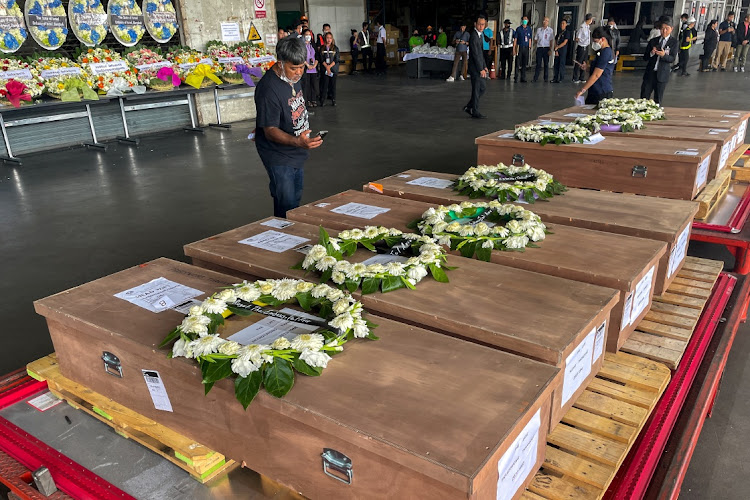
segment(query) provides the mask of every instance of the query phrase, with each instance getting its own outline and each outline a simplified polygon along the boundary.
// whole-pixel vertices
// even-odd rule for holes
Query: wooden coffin
[[[606,137],[603,141],[593,144],[543,145],[514,139],[512,130],[503,130],[475,139],[478,149],[478,164],[512,163],[514,155],[521,154],[527,163],[547,171],[566,186],[614,191],[677,199],[692,200],[706,184],[711,156],[715,149],[714,144],[704,143],[689,144],[686,148],[672,141],[649,139],[634,141],[620,137]]]
[[[539,215],[546,222],[589,229],[661,241],[667,243],[667,251],[659,263],[655,288],[655,296],[664,293],[682,266],[687,249],[693,219],[699,207],[697,203],[684,201],[571,188],[562,195],[531,205],[523,205]],[[443,205],[471,201],[469,197],[460,195],[449,187],[449,183],[455,180],[459,175],[418,170],[409,170],[367,184],[362,188],[367,192]]]
[[[690,127],[666,126],[654,127],[647,126],[641,129],[630,132],[613,132],[601,131],[602,135],[609,137],[620,137],[627,138],[640,143],[641,139],[660,139],[673,141],[682,144],[682,149],[693,148],[692,144],[698,142],[715,144],[716,148],[712,154],[708,172],[708,181],[714,179],[719,172],[726,167],[729,156],[736,148],[736,134],[733,130],[728,128],[717,129]],[[539,125],[546,123],[563,123],[561,122],[550,122],[542,119],[526,122],[518,126]]]
[[[35,308],[47,321],[63,375],[198,441],[311,498],[408,498],[417,491],[429,498],[493,499],[518,497],[544,459],[552,390],[559,384],[561,373],[551,366],[379,317],[369,316],[377,325],[378,341],[353,340],[331,361],[321,377],[297,376],[294,388],[281,400],[261,390],[246,412],[235,399],[233,382],[224,379],[205,397],[197,364],[184,358],[167,359],[165,351],[157,348],[164,335],[181,322],[184,315],[170,309],[156,314],[113,295],[159,277],[206,292],[236,282],[236,278],[162,258],[35,302]],[[328,469],[342,481],[324,474],[321,455],[325,449],[334,449],[351,459],[352,480]],[[173,411],[156,410],[141,370],[158,373]],[[259,315],[246,318],[229,317],[222,337],[262,319]],[[120,358],[122,378],[105,372],[101,355],[106,351]],[[497,467],[502,460],[502,482]]]
[[[564,370],[563,386],[553,392],[552,425],[556,424],[600,368],[606,332],[606,325],[617,302],[617,291],[597,286],[465,258],[449,256],[447,265],[460,267],[449,272],[450,283],[439,283],[428,277],[421,281],[414,290],[402,289],[386,293],[379,292],[359,297],[365,308],[373,313],[545,362]],[[185,246],[185,252],[195,265],[233,274],[242,278],[305,278],[305,271],[290,269],[305,257],[300,246],[283,250],[285,246],[275,243],[275,251],[239,243],[257,235],[267,241],[272,237],[277,241],[285,239],[267,231],[271,230],[303,239],[296,242],[303,246],[318,243],[319,226],[297,222],[282,228],[269,229],[267,220],[244,226]],[[374,256],[372,252],[360,248],[349,260],[353,262],[361,262]],[[593,338],[595,346],[593,356],[588,353]],[[309,274],[309,279],[315,279],[316,274]]]
[[[547,225],[552,234],[539,244],[540,248],[528,248],[525,252],[493,251],[491,262],[507,266],[611,288],[619,291],[618,302],[612,312],[607,335],[607,350],[616,353],[650,309],[658,263],[666,252],[666,243],[563,225]],[[381,196],[355,191],[347,191],[298,208],[287,213],[289,219],[339,230],[361,227],[365,224],[395,228],[409,233],[408,223],[417,219],[429,208],[436,205],[412,200]],[[351,203],[389,209],[367,221],[348,215],[331,211]]]

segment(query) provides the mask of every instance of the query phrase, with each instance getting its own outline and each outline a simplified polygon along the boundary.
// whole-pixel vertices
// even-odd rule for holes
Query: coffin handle
[[[351,459],[342,453],[333,449],[325,448],[322,454],[323,464],[323,470],[325,474],[348,485],[352,483],[353,478],[352,463]],[[331,473],[331,470],[340,473],[338,474]]]
[[[512,158],[512,163],[510,164],[514,165],[523,166],[525,163],[525,158],[523,154],[514,154]]]
[[[104,350],[101,358],[104,363],[104,368],[105,372],[111,375],[116,377],[123,378],[122,368],[120,359],[112,353]]]
[[[644,178],[647,177],[647,167],[642,165],[635,165],[632,169],[632,177],[640,177]]]

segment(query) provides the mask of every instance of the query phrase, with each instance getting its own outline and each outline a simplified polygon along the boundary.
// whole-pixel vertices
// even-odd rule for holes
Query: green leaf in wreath
[[[360,282],[361,281],[357,280],[346,279],[345,283],[346,287],[349,292],[354,293],[359,287]]]
[[[204,383],[204,395],[208,395],[212,388],[213,388],[214,384],[213,382],[209,383]]]
[[[406,287],[399,276],[386,276],[382,278],[381,289],[383,293],[385,293]]]
[[[373,244],[369,242],[362,240],[360,240],[360,244],[364,247],[373,252],[377,251],[376,250]]]
[[[326,300],[321,302],[319,311],[318,312],[318,316],[325,319],[330,318],[333,314],[333,310],[331,302]]]
[[[324,246],[328,246],[330,241],[329,236],[326,230],[321,226],[319,228],[319,243]]]
[[[331,279],[333,272],[332,268],[329,268],[327,271],[323,272],[322,276],[321,277],[321,283],[325,283],[331,280]]]
[[[476,199],[481,197],[482,195],[481,191],[473,191],[469,194],[469,198],[472,199]]]
[[[296,294],[296,298],[300,306],[306,311],[311,311],[315,300],[310,292],[301,292]]]
[[[177,327],[175,329],[171,331],[159,345],[159,348],[162,348],[174,341],[180,336],[180,331]]]
[[[376,292],[380,286],[380,278],[368,277],[363,279],[362,284],[362,295],[371,294]]]
[[[416,230],[417,229],[419,224],[422,220],[423,219],[416,219],[407,224],[407,228],[412,230]]]
[[[303,259],[293,266],[290,267],[290,269],[295,270],[302,270],[304,269],[302,265],[304,261],[304,259]]]
[[[238,316],[249,316],[255,313],[245,308],[232,305],[227,305],[228,310],[234,314]]]
[[[276,357],[272,363],[266,365],[263,376],[265,390],[275,397],[280,398],[287,394],[292,388],[294,384],[294,372],[291,363],[287,360]]]
[[[448,283],[449,281],[448,277],[443,268],[439,267],[432,262],[428,267],[433,278],[436,281],[443,283]]]
[[[237,399],[243,406],[245,410],[246,410],[260,390],[263,380],[263,372],[259,370],[249,374],[247,377],[237,377],[235,381],[235,394]]]
[[[231,364],[232,359],[222,359],[214,362],[202,363],[201,368],[203,376],[203,384],[211,384],[228,377],[232,375]]]
[[[545,137],[541,140],[540,144],[541,146],[545,146],[548,142],[548,138],[546,137]]]
[[[476,256],[478,260],[487,261],[485,262],[490,262],[492,253],[492,249],[488,248],[485,248],[480,245],[479,245],[476,250]]]
[[[297,357],[292,362],[294,369],[301,373],[305,375],[312,376],[321,376],[323,369],[318,367],[313,367],[309,365]]]
[[[471,258],[474,256],[477,244],[477,242],[468,242],[468,239],[465,245],[464,245],[460,248],[460,252],[463,257]]]

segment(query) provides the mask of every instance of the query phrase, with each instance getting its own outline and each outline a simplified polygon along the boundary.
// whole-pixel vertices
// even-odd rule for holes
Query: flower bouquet
[[[137,72],[137,81],[141,84],[158,91],[163,91],[172,90],[174,86],[171,78],[166,81],[158,77],[159,71],[163,68],[173,68],[173,63],[165,59],[162,55],[147,48],[133,48],[125,53],[126,60],[134,67]]]
[[[20,83],[26,86],[21,93],[33,98],[41,96],[44,91],[45,84],[40,77],[38,70],[32,65],[18,59],[9,58],[0,60],[0,96],[0,105],[10,105],[13,102],[8,98],[15,96],[19,91],[19,87],[15,84]],[[30,99],[23,98],[24,101],[30,102]],[[11,88],[6,87],[10,84]]]
[[[192,73],[198,65],[208,66],[209,70],[214,73],[218,70],[218,64],[211,58],[198,51],[185,47],[176,47],[166,54],[166,59],[177,66],[176,70],[179,77],[184,81],[188,75]],[[215,82],[209,79],[204,79],[199,86],[205,88],[215,84]]]
[[[544,170],[536,169],[527,164],[520,166],[507,166],[502,163],[494,166],[483,165],[470,168],[454,182],[453,189],[463,195],[473,199],[481,197],[496,198],[502,202],[518,200],[533,203],[538,199],[548,199],[565,191],[565,187]]]
[[[118,42],[127,47],[131,47],[137,44],[144,35],[146,30],[143,21],[142,12],[135,0],[110,0],[107,7],[109,22],[114,36]]]
[[[75,79],[81,80],[91,88],[95,87],[95,80],[83,70],[79,64],[68,59],[56,57],[53,54],[39,55],[34,54],[32,61],[34,66],[44,83],[44,92],[51,97],[59,99],[66,87],[66,83],[70,80]]]
[[[281,398],[292,389],[296,372],[309,376],[319,376],[336,353],[343,351],[346,342],[356,338],[378,339],[371,332],[376,326],[363,318],[363,306],[347,293],[324,284],[317,285],[302,280],[280,279],[238,283],[212,295],[200,305],[193,306],[184,320],[165,338],[160,347],[174,343],[168,357],[183,357],[198,361],[202,372],[206,395],[217,381],[233,377],[236,397],[246,410],[262,387],[273,396]],[[221,338],[218,332],[225,323],[225,318],[232,315],[247,316],[257,313],[273,316],[287,316],[286,311],[271,309],[288,304],[298,304],[303,310],[314,314],[321,319],[315,319],[310,315],[292,313],[294,318],[305,319],[311,333],[302,333],[290,339],[280,336],[267,345],[252,344],[242,345],[232,340]]]
[[[0,15],[3,19],[5,28],[0,28],[0,50],[4,53],[12,53],[17,51],[26,40],[28,36],[24,19],[23,12],[15,0],[0,0]]]
[[[66,12],[61,0],[30,0],[25,3],[25,12],[29,30],[34,40],[42,47],[49,50],[54,50],[60,47],[65,41],[68,35]]]
[[[514,137],[525,142],[534,142],[539,143],[543,146],[549,143],[558,145],[563,144],[568,144],[576,142],[583,143],[591,136],[591,131],[587,128],[572,122],[571,124],[543,124],[522,126],[515,129]]]
[[[616,110],[624,112],[630,112],[639,114],[643,121],[649,121],[665,119],[664,108],[651,99],[617,98],[607,98],[600,101],[598,105],[598,110]]]
[[[146,28],[153,39],[160,43],[166,43],[172,38],[179,28],[176,15],[176,12],[171,0],[144,0],[143,5]]]
[[[208,41],[206,48],[207,52],[210,57],[217,62],[216,74],[224,81],[231,84],[236,84],[243,83],[243,77],[236,67],[247,64],[243,56],[244,48],[240,47],[229,47],[218,41]]]
[[[70,0],[69,7],[69,19],[72,30],[76,37],[85,45],[91,47],[95,47],[102,43],[107,35],[109,28],[107,21],[107,14],[100,0]]]
[[[83,52],[78,56],[77,60],[85,71],[90,75],[94,82],[94,88],[101,94],[106,94],[116,87],[121,90],[135,87],[138,83],[136,75],[131,69],[128,63],[117,53],[105,47],[100,47],[96,48],[90,48]]]
[[[624,111],[613,108],[611,109],[599,109],[596,114],[584,117],[580,117],[575,120],[575,123],[587,128],[591,133],[595,133],[601,128],[607,131],[614,131],[631,132],[635,130],[643,128],[643,120],[640,114],[630,111]],[[611,130],[612,126],[619,127],[619,130]]]

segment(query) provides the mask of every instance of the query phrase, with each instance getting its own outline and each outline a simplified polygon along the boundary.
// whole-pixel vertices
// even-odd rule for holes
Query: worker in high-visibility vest
[[[678,76],[690,76],[687,70],[690,49],[694,41],[697,40],[697,32],[695,29],[696,20],[694,17],[690,17],[687,21],[687,25],[681,29],[679,37],[679,65],[678,69],[679,71]]]

